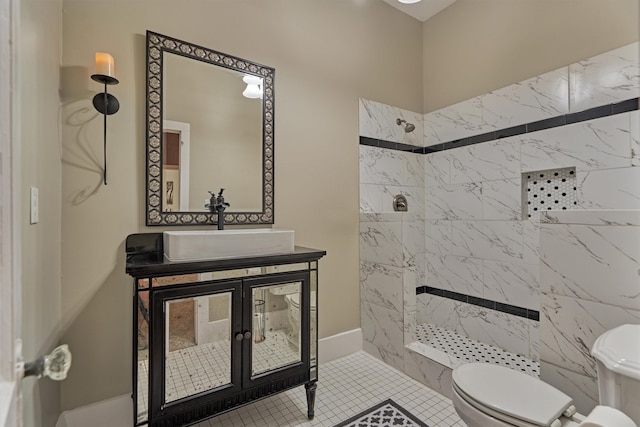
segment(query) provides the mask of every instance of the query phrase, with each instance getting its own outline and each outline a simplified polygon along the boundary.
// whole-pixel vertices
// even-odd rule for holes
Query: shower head
[[[403,126],[404,129],[406,133],[407,133],[411,132],[415,130],[415,125],[414,125],[410,123],[405,120],[398,118],[396,121],[397,125]]]

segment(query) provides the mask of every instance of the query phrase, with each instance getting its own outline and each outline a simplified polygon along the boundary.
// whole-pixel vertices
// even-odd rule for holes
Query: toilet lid
[[[497,365],[482,363],[468,363],[453,369],[452,380],[459,389],[470,398],[481,405],[499,413],[539,426],[548,426],[562,415],[565,410],[573,403],[571,398],[553,387],[539,380],[521,372]]]
[[[288,296],[293,304],[294,306],[299,307],[300,303],[300,293],[296,292],[297,293],[289,294]],[[311,307],[312,309],[316,308],[316,291],[311,291]]]

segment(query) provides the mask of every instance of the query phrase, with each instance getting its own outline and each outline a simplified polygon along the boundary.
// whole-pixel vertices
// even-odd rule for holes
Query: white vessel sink
[[[294,252],[294,231],[290,230],[266,229],[218,230],[190,231],[164,231],[163,236],[165,257],[170,261],[194,261],[211,260],[238,257],[258,256],[290,253]]]

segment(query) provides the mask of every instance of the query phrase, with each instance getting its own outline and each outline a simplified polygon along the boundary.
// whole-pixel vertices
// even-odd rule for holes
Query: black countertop
[[[293,253],[279,254],[259,256],[239,257],[212,260],[172,262],[165,259],[162,244],[162,233],[146,233],[144,234],[135,234],[128,236],[126,244],[127,258],[125,271],[130,275],[137,278],[162,276],[243,268],[316,261],[326,255],[327,251],[296,246]]]

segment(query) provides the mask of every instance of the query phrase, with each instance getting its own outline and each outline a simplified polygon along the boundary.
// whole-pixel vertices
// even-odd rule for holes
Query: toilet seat
[[[515,426],[526,427],[553,427],[562,425],[560,418],[564,414],[572,416],[575,412],[571,398],[553,387],[539,380],[521,372],[497,365],[482,363],[470,363],[454,368],[452,375],[452,385],[455,392],[468,403],[484,413]]]
[[[291,304],[294,307],[299,308],[300,304],[300,293],[296,292],[297,293],[287,294],[285,297]],[[314,310],[316,309],[316,291],[311,291],[311,309]]]

